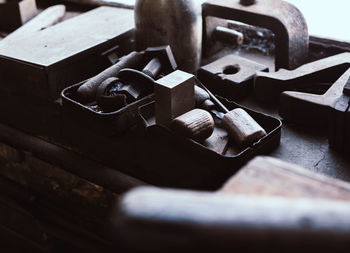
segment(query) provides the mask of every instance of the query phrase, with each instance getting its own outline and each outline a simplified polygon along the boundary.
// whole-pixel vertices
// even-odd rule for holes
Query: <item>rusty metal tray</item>
[[[74,99],[74,94],[77,89],[87,81],[82,81],[82,82],[72,85],[64,89],[61,94],[62,100],[62,117],[64,121],[69,122],[73,121],[78,123],[83,128],[88,128],[92,131],[100,134],[103,136],[113,136],[122,134],[132,126],[135,124],[139,106],[147,103],[153,100],[153,94],[147,96],[116,111],[110,112],[101,112],[93,110],[91,107],[81,104]]]
[[[280,141],[282,122],[278,119],[270,116],[247,108],[221,97],[218,97],[221,101],[229,110],[240,107],[246,110],[266,131],[267,135],[262,138],[251,146],[244,149],[235,150],[235,153],[227,152],[223,155],[215,152],[199,143],[187,138],[176,135],[170,130],[160,125],[155,124],[153,119],[154,115],[154,102],[141,106],[139,110],[140,118],[139,124],[143,127],[146,134],[152,142],[153,151],[158,153],[159,163],[163,164],[165,169],[158,169],[159,177],[164,178],[171,174],[172,180],[185,187],[200,185],[215,189],[221,185],[226,179],[237,171],[243,164],[256,155],[266,154],[278,146]]]

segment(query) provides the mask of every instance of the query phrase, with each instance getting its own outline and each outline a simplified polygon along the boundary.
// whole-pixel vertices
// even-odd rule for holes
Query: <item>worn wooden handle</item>
[[[210,137],[213,132],[214,128],[214,121],[210,113],[204,110],[200,109],[194,109],[174,119],[171,124],[171,129],[175,132],[179,134],[187,137],[197,141],[202,141]]]
[[[142,72],[154,79],[157,77],[162,67],[162,65],[161,61],[157,58],[154,58],[150,61],[149,61],[147,65],[143,68]]]
[[[238,145],[243,146],[248,146],[259,139],[266,135],[265,131],[246,111],[240,108],[237,108],[225,114],[222,120],[222,125],[228,132],[231,137],[235,140]]]
[[[96,94],[98,86],[104,81],[108,78],[117,76],[120,70],[124,68],[130,68],[134,67],[142,60],[143,54],[139,52],[134,51],[121,58],[120,61],[90,79],[85,83],[79,87],[76,93],[78,100],[83,103],[88,103],[94,101],[96,98]]]

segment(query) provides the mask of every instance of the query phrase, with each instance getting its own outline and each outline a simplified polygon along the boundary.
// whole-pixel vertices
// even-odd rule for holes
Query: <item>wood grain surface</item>
[[[290,198],[296,198],[301,197],[317,199],[350,200],[350,184],[346,182],[323,175],[271,157],[257,157],[240,170],[237,174],[227,181],[223,187],[218,191],[221,193],[256,195],[268,195],[285,197]]]

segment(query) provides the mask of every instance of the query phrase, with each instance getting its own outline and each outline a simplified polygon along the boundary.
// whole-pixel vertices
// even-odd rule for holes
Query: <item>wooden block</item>
[[[201,109],[196,108],[186,113],[181,115],[173,120],[170,126],[173,131],[179,134],[192,139],[196,141],[202,141],[206,139],[213,134],[214,126],[215,126],[213,118],[209,112]]]
[[[248,146],[259,139],[263,137],[266,133],[264,129],[244,110],[240,108],[237,108],[225,114],[222,120],[222,124],[224,128],[228,131],[229,135],[235,140],[238,145],[243,146]]]
[[[195,80],[193,75],[179,70],[176,70],[168,75],[156,81],[154,86],[155,96],[155,107],[156,123],[166,126],[170,126],[169,125],[173,119],[193,109],[195,105],[194,92],[194,82]]]
[[[257,157],[250,162],[235,175],[228,180],[218,192],[223,193],[253,195],[261,195],[278,196],[292,198],[298,198],[302,197],[316,199],[350,200],[350,184],[341,180],[335,179],[329,177],[271,157]]]

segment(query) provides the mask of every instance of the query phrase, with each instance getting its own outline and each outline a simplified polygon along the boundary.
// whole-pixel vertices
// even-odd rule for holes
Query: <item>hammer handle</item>
[[[149,61],[145,67],[143,68],[142,72],[147,75],[155,79],[159,73],[161,69],[162,65],[159,59],[157,58],[153,58],[153,59]]]
[[[226,113],[230,112],[229,111],[213,94],[209,91],[210,90],[206,88],[205,85],[202,84],[197,77],[195,77],[198,84],[197,85],[201,87],[203,89],[209,94],[210,98],[214,103],[216,105],[222,110]]]

